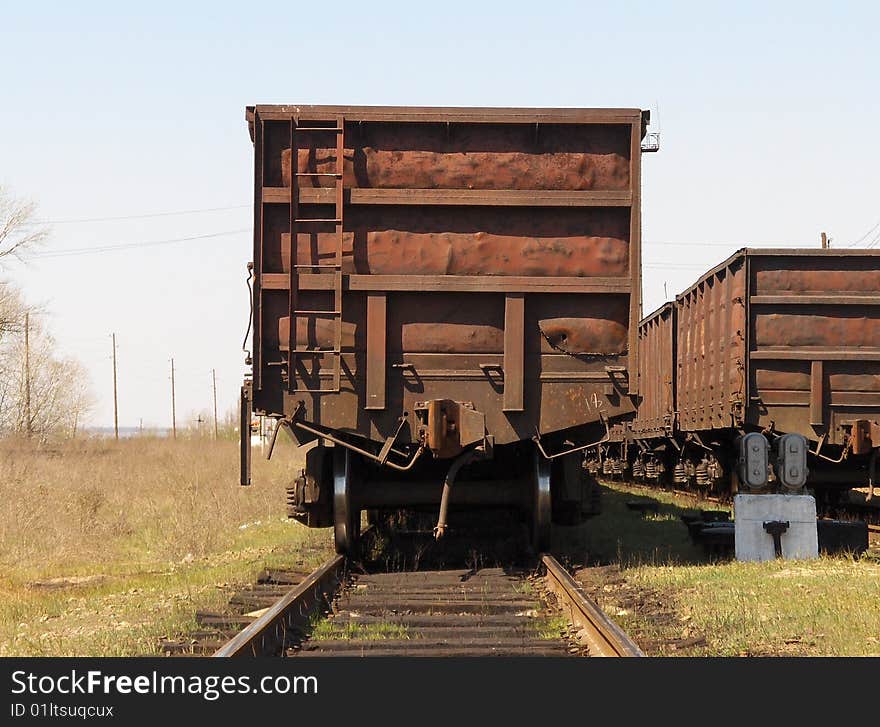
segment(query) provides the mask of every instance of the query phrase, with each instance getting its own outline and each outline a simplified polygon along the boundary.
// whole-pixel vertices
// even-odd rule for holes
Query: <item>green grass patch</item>
[[[596,581],[586,583],[592,596],[648,653],[672,655],[812,655],[835,656],[880,655],[880,564],[875,550],[858,559],[847,556],[828,556],[806,561],[779,560],[760,563],[742,563],[729,559],[713,561],[700,547],[691,544],[680,515],[698,509],[730,509],[713,503],[700,504],[691,499],[660,491],[650,493],[619,483],[607,483],[603,495],[603,513],[580,528],[582,563],[611,566],[592,572]],[[658,514],[641,514],[627,509],[626,501],[649,496],[659,502]]]
[[[699,508],[692,500],[661,491],[646,494],[646,490],[616,482],[603,484],[601,514],[576,527],[556,528],[553,534],[553,552],[567,554],[573,561],[591,565],[615,564],[627,567],[649,564],[661,565],[706,563],[711,560],[704,550],[691,542],[680,516],[697,512]],[[659,512],[637,512],[627,508],[627,501],[656,501]],[[728,507],[707,504],[704,508],[730,511]]]
[[[533,625],[537,638],[550,640],[563,638],[566,634],[570,626],[569,621],[563,616],[559,615],[549,616],[550,617],[536,619]]]
[[[523,579],[523,580],[513,583],[512,587],[514,592],[523,595],[532,595],[535,593],[534,588],[531,582],[527,579]]]
[[[401,624],[387,623],[381,623],[361,624],[349,621],[344,624],[338,624],[332,619],[324,619],[317,622],[311,633],[310,640],[315,641],[338,640],[349,640],[354,639],[361,640],[412,639],[409,628]]]
[[[809,561],[772,561],[761,563],[728,562],[710,566],[643,566],[627,571],[626,578],[632,585],[672,593],[676,618],[665,630],[680,638],[701,634],[707,640],[699,651],[721,656],[786,654],[835,656],[880,655],[880,565],[839,557],[825,557]]]

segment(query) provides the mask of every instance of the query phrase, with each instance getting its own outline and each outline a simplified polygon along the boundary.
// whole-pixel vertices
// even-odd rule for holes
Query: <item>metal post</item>
[[[176,411],[175,390],[174,367],[174,359],[171,357],[171,384],[172,406],[172,424],[173,438],[176,439]]]
[[[214,430],[215,440],[219,439],[218,434],[217,402],[216,374],[214,369],[212,369],[213,397],[214,423]]]
[[[116,344],[115,331],[112,335],[113,359],[113,390],[114,412],[114,427],[115,439],[119,440],[118,419],[117,379],[117,365]]]
[[[26,312],[25,317],[25,421],[25,429],[27,437],[32,437],[32,432],[31,403],[30,386],[29,333],[29,312]]]

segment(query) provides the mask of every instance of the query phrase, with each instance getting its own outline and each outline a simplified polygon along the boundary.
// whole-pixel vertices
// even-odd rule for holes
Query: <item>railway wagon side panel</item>
[[[824,434],[829,444],[844,444],[853,419],[879,420],[880,410],[880,256],[873,252],[850,250],[805,250],[786,252],[749,251],[749,282],[750,334],[748,422],[763,427],[773,424],[778,431],[797,432],[815,441]]]
[[[673,432],[675,413],[675,330],[676,304],[669,302],[639,323],[639,345],[640,349],[639,366],[639,400],[636,416],[632,423],[632,430],[639,438],[650,438],[668,436]]]
[[[485,416],[486,428],[498,444],[531,438],[535,430],[553,431],[633,411],[629,393],[637,388],[636,322],[639,316],[640,228],[639,203],[641,112],[637,110],[467,109],[393,109],[374,107],[257,106],[249,115],[255,147],[255,289],[253,372],[255,408],[271,414],[290,416],[296,409],[307,421],[381,440],[393,435],[402,413],[433,399],[463,401]]]
[[[746,267],[744,257],[735,257],[711,271],[676,299],[676,394],[680,430],[687,432],[739,426],[742,422],[747,394],[745,373],[747,328],[746,323]]]

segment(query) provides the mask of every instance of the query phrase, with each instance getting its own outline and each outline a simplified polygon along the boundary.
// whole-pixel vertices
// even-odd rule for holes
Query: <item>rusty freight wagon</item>
[[[273,417],[302,445],[312,442],[303,473],[289,489],[291,515],[312,527],[333,526],[339,551],[353,543],[362,509],[438,508],[437,536],[446,528],[447,507],[509,506],[531,514],[536,540],[545,539],[552,513],[583,512],[588,486],[581,474],[581,450],[605,436],[610,422],[632,412],[637,368],[636,324],[640,315],[640,155],[648,115],[637,109],[537,109],[257,106],[246,111],[254,150],[254,223],[252,375],[243,388],[243,408]],[[243,441],[243,482],[249,482],[249,451]]]
[[[749,431],[761,431],[772,441],[784,433],[802,434],[810,442],[810,483],[821,495],[833,497],[844,487],[863,486],[872,480],[880,435],[880,250],[743,249],[700,278],[696,284],[640,323],[641,357],[654,359],[655,370],[642,373],[638,411],[632,430],[637,445],[633,466],[645,474],[650,462],[659,471],[663,459],[675,484],[726,485],[732,470],[734,437]]]

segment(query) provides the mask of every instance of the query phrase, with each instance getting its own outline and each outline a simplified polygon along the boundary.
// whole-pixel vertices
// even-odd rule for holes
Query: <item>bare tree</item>
[[[40,245],[47,238],[49,231],[45,226],[39,224],[34,218],[36,207],[33,203],[16,198],[0,184],[0,269],[2,269],[4,258],[11,257],[21,259],[21,254]],[[20,291],[8,282],[0,280],[0,342],[7,333],[21,331],[26,312],[34,312],[25,303]]]
[[[34,217],[36,209],[35,204],[15,197],[4,187],[0,185],[0,260],[8,256],[19,258],[21,253],[37,246],[45,240],[48,235],[48,229],[37,222]]]
[[[77,361],[58,357],[56,342],[44,329],[39,317],[31,315],[29,326],[29,367],[23,366],[25,339],[22,327],[7,333],[0,341],[0,434],[31,435],[42,441],[61,436],[73,436],[82,425],[83,419],[95,403],[90,392],[88,374]]]
[[[33,434],[43,440],[59,434],[74,434],[83,416],[92,405],[86,374],[78,362],[57,358],[55,343],[36,316],[37,310],[26,302],[20,290],[9,281],[0,281],[0,434],[23,433]],[[21,254],[40,245],[48,235],[49,230],[35,219],[36,206],[32,203],[15,197],[5,188],[0,185],[0,270],[6,258],[22,259]],[[26,357],[25,350],[26,340],[29,344]],[[27,358],[28,366],[22,365]]]
[[[77,361],[70,360],[68,364],[70,368],[69,375],[69,392],[67,401],[68,407],[66,424],[71,437],[75,438],[82,427],[84,418],[95,408],[96,400],[90,385],[89,377],[84,367]]]
[[[29,310],[19,290],[9,282],[0,281],[0,343],[6,334],[21,331],[24,323],[25,313]],[[1,366],[0,371],[4,371]]]

